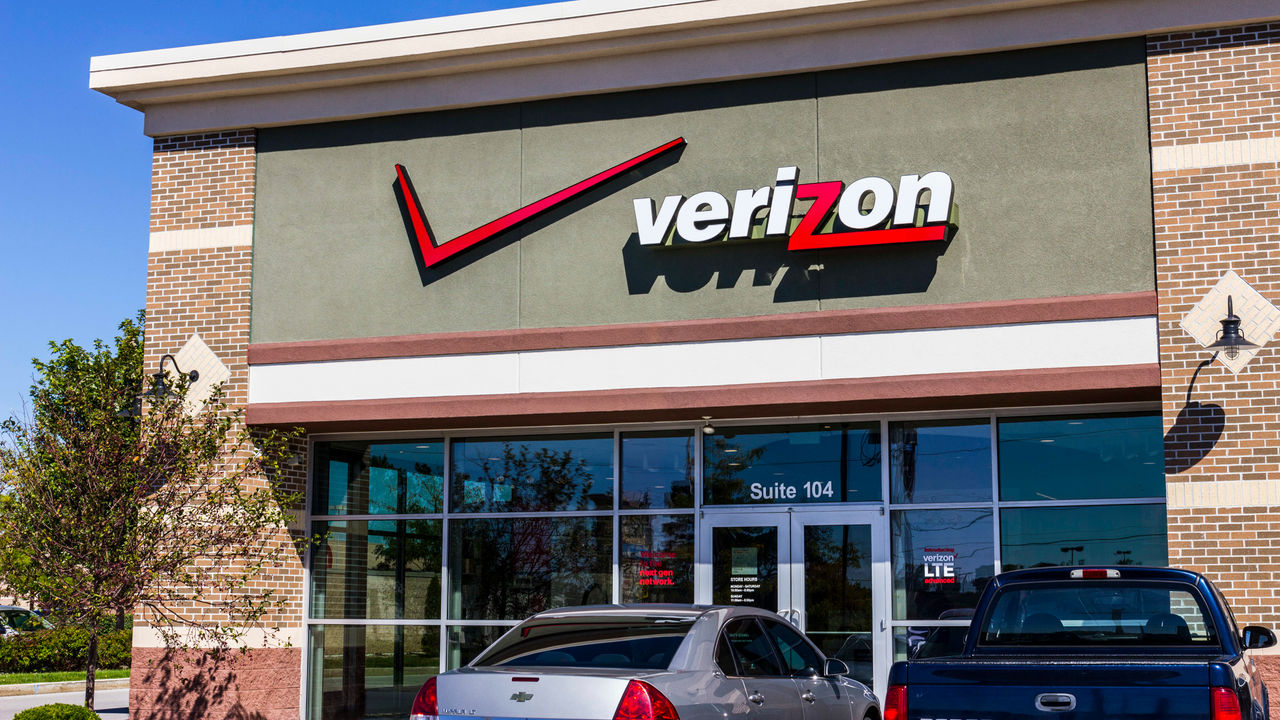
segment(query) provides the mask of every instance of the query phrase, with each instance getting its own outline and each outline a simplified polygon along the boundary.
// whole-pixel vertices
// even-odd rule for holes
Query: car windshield
[[[23,631],[30,630],[43,629],[45,624],[42,618],[34,612],[26,610],[4,610],[0,612],[3,617],[4,623],[13,629]]]
[[[1065,583],[1041,584],[1003,591],[986,619],[978,641],[979,646],[1097,646],[1118,647],[1173,646],[1196,647],[1217,646],[1214,624],[1208,619],[1198,595],[1189,589],[1157,583],[1118,585],[1114,583],[1078,581]]]
[[[473,666],[506,666],[594,667],[630,669],[665,669],[670,663],[676,651],[694,623],[694,617],[575,615],[571,617],[535,618],[527,621],[503,637],[473,662]]]

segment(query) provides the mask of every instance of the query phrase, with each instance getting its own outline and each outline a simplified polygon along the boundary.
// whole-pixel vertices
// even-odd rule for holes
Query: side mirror
[[[828,658],[825,663],[824,672],[824,676],[829,677],[848,675],[850,670],[846,663],[838,659],[832,658]]]
[[[1250,625],[1245,627],[1242,631],[1241,641],[1245,649],[1262,649],[1274,646],[1277,642],[1276,636],[1270,629],[1259,626]]]

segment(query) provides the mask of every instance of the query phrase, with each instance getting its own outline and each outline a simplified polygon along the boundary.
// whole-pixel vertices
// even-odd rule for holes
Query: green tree
[[[248,433],[239,412],[228,407],[220,388],[214,388],[206,402],[188,401],[186,376],[143,373],[143,314],[124,321],[112,345],[98,340],[88,349],[69,341],[52,344],[48,362],[34,361],[36,376],[25,417],[5,420],[0,448],[0,577],[15,593],[52,610],[65,622],[85,627],[89,633],[85,705],[93,708],[98,633],[137,608],[171,648],[211,648],[215,652],[244,646],[251,628],[274,634],[269,622],[287,600],[257,583],[293,551],[297,541],[286,529],[299,496],[278,492],[270,479],[276,475],[288,438],[278,433]],[[146,407],[138,413],[137,398],[145,389]]]

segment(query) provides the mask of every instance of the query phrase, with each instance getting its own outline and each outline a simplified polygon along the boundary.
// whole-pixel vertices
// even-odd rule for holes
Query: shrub
[[[13,720],[100,720],[100,716],[95,712],[83,706],[61,703],[56,703],[36,707],[21,711],[14,716]]]
[[[36,631],[19,635],[0,638],[0,672],[8,673],[19,672],[73,671],[85,670],[87,660],[88,632],[76,626]],[[105,632],[99,636],[98,667],[104,669],[129,668],[131,659],[131,630]]]

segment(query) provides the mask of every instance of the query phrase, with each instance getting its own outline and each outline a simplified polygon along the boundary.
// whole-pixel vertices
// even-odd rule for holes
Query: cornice
[[[90,65],[90,87],[147,114],[146,132],[153,135],[243,127],[274,126],[771,75],[893,61],[1011,49],[1261,21],[1278,16],[1274,0],[826,0],[577,0],[570,2],[326,32],[95,57]]]

